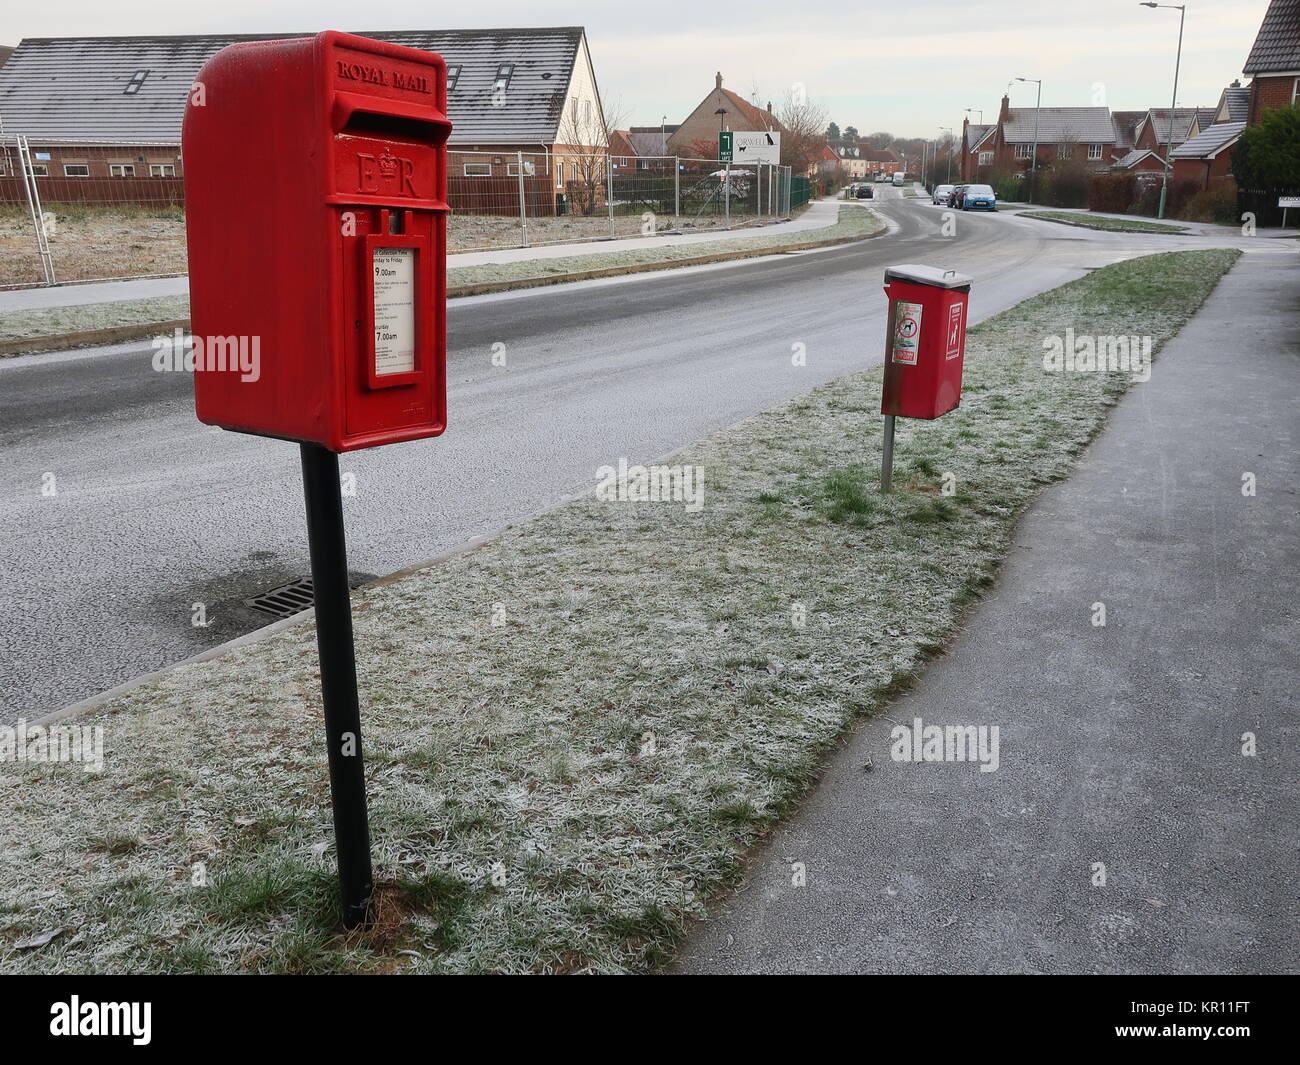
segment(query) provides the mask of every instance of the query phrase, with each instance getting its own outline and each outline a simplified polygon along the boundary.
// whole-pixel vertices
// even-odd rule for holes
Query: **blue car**
[[[973,184],[965,186],[961,200],[961,210],[975,210],[984,209],[992,211],[997,211],[995,192],[990,185],[984,185]]]

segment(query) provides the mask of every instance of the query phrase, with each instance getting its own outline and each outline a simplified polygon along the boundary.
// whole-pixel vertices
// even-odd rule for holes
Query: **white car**
[[[950,184],[942,184],[935,187],[932,197],[932,204],[937,205],[950,205],[954,186]]]

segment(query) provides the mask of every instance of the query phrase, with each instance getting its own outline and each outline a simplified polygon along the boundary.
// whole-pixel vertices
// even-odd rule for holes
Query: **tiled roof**
[[[140,144],[177,144],[187,95],[202,65],[222,47],[241,41],[311,36],[289,33],[261,35],[51,38],[26,38],[0,70],[0,114],[6,134],[21,133],[47,141],[117,140]],[[440,53],[450,66],[462,68],[448,101],[453,143],[553,143],[583,35],[582,27],[559,28],[428,31],[360,31],[360,35]],[[515,64],[504,107],[492,107],[492,93],[499,63]],[[129,82],[142,71],[148,72],[134,94],[123,93]]]
[[[1272,0],[1262,22],[1257,37],[1242,71],[1251,76],[1265,75],[1272,72],[1283,72],[1300,69],[1300,0]]]
[[[1165,160],[1156,153],[1148,149],[1134,149],[1112,164],[1112,169],[1129,169],[1149,156],[1155,159],[1163,165]]]
[[[994,124],[971,124],[966,127],[967,149],[974,149],[985,136],[994,128]]]
[[[756,106],[745,100],[733,91],[723,88],[722,92],[727,98],[746,119],[751,124],[761,129],[785,130],[774,114]]]
[[[1112,111],[1112,116],[1116,134],[1115,144],[1117,148],[1130,147],[1135,143],[1138,126],[1147,115],[1147,111]]]
[[[1173,111],[1172,141],[1175,146],[1186,140],[1193,121],[1201,111],[1196,108],[1178,108]],[[1148,120],[1153,124],[1157,142],[1162,145],[1167,145],[1170,140],[1170,120],[1171,112],[1169,108],[1153,108],[1148,113]]]
[[[1248,120],[1250,93],[1249,88],[1230,86],[1224,90],[1224,100],[1226,101],[1229,121],[1244,121]]]
[[[1040,108],[1009,108],[1007,121],[1003,127],[1003,136],[1006,143],[1032,144],[1035,138],[1035,112],[1038,111],[1038,130],[1037,139],[1040,144],[1067,142],[1090,143],[1115,143],[1116,137],[1109,109],[1105,107]]]
[[[1211,125],[1208,129],[1175,148],[1170,154],[1172,159],[1201,159],[1213,157],[1237,140],[1246,125],[1244,122],[1230,122]]]
[[[674,126],[664,126],[662,132],[659,127],[655,127],[652,131],[636,127],[627,135],[637,155],[641,157],[662,156],[673,154],[666,148],[667,139],[675,130]]]

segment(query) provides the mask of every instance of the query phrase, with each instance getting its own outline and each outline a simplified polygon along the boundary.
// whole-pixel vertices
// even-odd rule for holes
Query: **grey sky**
[[[0,43],[15,44],[23,36],[61,36],[499,27],[541,25],[585,25],[603,95],[621,101],[631,124],[651,125],[683,118],[712,85],[714,72],[721,69],[728,87],[763,104],[781,98],[796,81],[842,126],[855,125],[864,134],[883,128],[901,136],[935,136],[938,125],[959,126],[966,107],[980,108],[992,119],[1010,80],[1017,75],[1044,79],[1043,105],[1084,106],[1100,101],[1117,110],[1169,105],[1178,25],[1178,11],[1145,9],[1136,1],[963,3],[941,0],[890,3],[829,0],[806,5],[790,0],[657,0],[653,3],[485,0],[472,4],[419,5],[381,0],[358,5],[329,0],[230,0],[203,6],[133,0],[48,0],[40,4],[10,5],[0,29]],[[1180,106],[1213,106],[1223,86],[1239,76],[1268,0],[1204,0],[1189,4],[1179,95]],[[1032,106],[1035,86],[1015,84],[1012,105]]]

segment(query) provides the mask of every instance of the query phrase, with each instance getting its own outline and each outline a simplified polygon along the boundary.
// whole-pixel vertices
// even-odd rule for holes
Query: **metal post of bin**
[[[676,227],[680,214],[680,158],[674,155],[674,227]]]
[[[882,464],[881,481],[881,491],[886,494],[892,490],[892,473],[895,427],[895,415],[884,415],[884,430]]]
[[[373,920],[373,883],[354,646],[339,472],[337,455],[318,444],[302,443],[300,447],[316,615],[317,637],[331,793],[344,926],[351,929]]]

